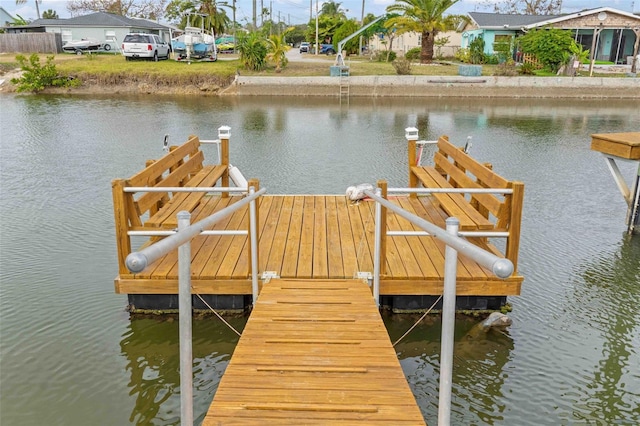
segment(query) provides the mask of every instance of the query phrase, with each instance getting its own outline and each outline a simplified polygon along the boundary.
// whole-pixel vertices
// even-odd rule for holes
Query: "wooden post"
[[[220,139],[220,147],[221,159],[220,157],[221,164],[225,166],[225,170],[222,176],[222,181],[221,183],[222,187],[229,187],[229,139]],[[230,195],[226,192],[223,192],[221,195],[222,198],[226,198]]]
[[[380,252],[380,275],[386,275],[386,258],[387,224],[387,209],[382,205],[381,214],[381,224],[382,226]],[[381,197],[387,199],[388,191],[388,185],[386,180],[378,180],[377,185],[381,190]],[[415,140],[414,145],[415,147]],[[415,148],[414,151],[415,154]]]
[[[522,214],[524,198],[524,184],[521,182],[511,182],[509,186],[514,192],[505,196],[510,198],[510,206],[509,235],[506,245],[505,255],[513,264],[514,268],[513,275],[517,274],[517,267],[521,226]]]
[[[119,273],[124,274],[128,272],[125,262],[127,256],[131,251],[131,245],[130,238],[128,234],[129,222],[128,217],[129,217],[126,198],[128,194],[123,191],[126,184],[125,180],[121,179],[116,179],[112,181],[112,192],[114,208],[115,230],[117,249]]]
[[[251,238],[250,232],[249,232],[247,240],[248,266],[249,276],[251,276],[252,272]],[[259,219],[259,209],[261,201],[261,197],[256,200],[256,212],[255,216],[256,224],[256,232],[258,240],[258,245],[260,240]],[[255,192],[260,191],[260,185],[258,179],[253,178],[248,181],[248,187],[254,187]],[[250,228],[250,224],[251,218],[249,213],[247,216],[247,230],[251,229]],[[256,259],[256,262],[260,259]]]
[[[408,161],[409,183],[409,188],[416,188],[418,185],[418,180],[412,170],[412,167],[416,166],[416,145],[417,140],[408,140]],[[414,198],[418,196],[413,192],[410,196]]]

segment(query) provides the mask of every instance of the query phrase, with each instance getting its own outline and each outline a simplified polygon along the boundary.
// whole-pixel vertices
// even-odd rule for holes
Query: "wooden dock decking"
[[[374,232],[374,213],[375,203],[371,201],[351,202],[342,195],[267,195],[260,198],[258,228],[259,241],[258,272],[272,271],[282,278],[303,279],[352,279],[358,271],[373,272]],[[397,236],[386,238],[386,260],[380,282],[380,295],[442,295],[444,268],[444,244],[431,236]],[[252,294],[246,236],[197,236],[192,242],[192,287],[194,292],[201,294]],[[123,272],[115,279],[116,292],[123,294],[178,294],[178,264],[177,251],[173,251],[138,274]],[[517,274],[505,280],[497,278],[489,271],[463,256],[458,257],[457,295],[467,296],[519,295],[523,277]],[[431,196],[411,197],[390,197],[390,201],[417,215],[443,227],[446,216]],[[193,223],[238,200],[239,196],[223,197],[207,196],[191,215]],[[248,208],[243,208],[215,225],[214,229],[248,229]],[[387,215],[387,229],[417,231],[417,227],[389,211]],[[480,238],[470,238],[475,244],[500,254],[492,245]]]
[[[273,280],[264,285],[202,425],[323,424],[400,424],[425,425],[424,420],[402,370],[368,286],[361,280]]]

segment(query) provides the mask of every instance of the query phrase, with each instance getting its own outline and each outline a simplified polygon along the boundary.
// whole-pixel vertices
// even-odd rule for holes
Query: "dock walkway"
[[[261,425],[266,423],[289,424],[394,424],[425,425],[424,420],[406,380],[369,288],[365,282],[358,280],[291,280],[277,279],[264,285],[256,304],[218,388],[202,425],[234,424]]]

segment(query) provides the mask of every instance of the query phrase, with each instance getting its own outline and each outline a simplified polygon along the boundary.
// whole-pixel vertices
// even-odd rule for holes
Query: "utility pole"
[[[316,19],[315,38],[315,54],[317,57],[319,48],[318,43],[319,40],[318,35],[319,28],[318,19],[318,10],[319,12],[318,4],[318,0],[316,0]]]
[[[257,24],[256,7],[256,0],[253,0],[253,30],[255,31],[257,28]]]
[[[362,0],[362,5],[361,21],[360,23],[362,28],[364,25],[364,16],[365,4],[365,0]],[[364,36],[360,35],[359,40],[359,45],[358,56],[361,56],[362,54],[363,37]]]

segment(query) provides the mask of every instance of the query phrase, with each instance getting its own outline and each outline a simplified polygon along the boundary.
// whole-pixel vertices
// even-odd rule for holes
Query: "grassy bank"
[[[334,57],[306,55],[292,59],[280,73],[276,73],[274,66],[268,66],[265,70],[258,72],[244,70],[236,56],[225,54],[221,54],[217,62],[194,62],[190,64],[169,60],[156,62],[146,61],[127,61],[119,53],[82,55],[60,54],[54,56],[54,62],[59,73],[79,80],[82,84],[76,88],[63,90],[76,92],[143,93],[168,93],[175,94],[186,93],[215,94],[232,83],[237,73],[247,76],[277,76],[282,77],[329,76],[329,67],[333,65]],[[367,58],[347,58],[351,76],[397,75],[392,64],[372,61]],[[454,76],[458,75],[458,65],[445,63],[423,65],[413,63],[411,69],[411,75]],[[0,54],[0,75],[16,69],[18,65],[14,54]],[[483,76],[493,76],[496,71],[496,65],[482,65]],[[45,63],[47,55],[42,54],[41,63]]]

